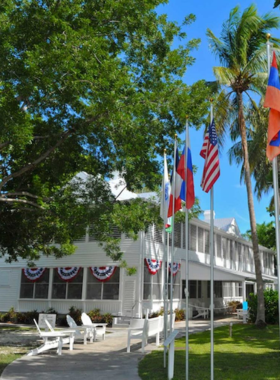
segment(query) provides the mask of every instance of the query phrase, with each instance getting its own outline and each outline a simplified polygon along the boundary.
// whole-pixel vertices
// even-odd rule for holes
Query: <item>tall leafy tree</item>
[[[264,222],[261,224],[257,224],[257,231],[259,243],[260,244],[265,247],[270,248],[274,250],[276,250],[276,242],[275,227],[273,222],[266,223]],[[249,230],[245,232],[247,233],[246,234],[251,241],[251,231]]]
[[[237,119],[238,127],[241,139],[244,175],[247,193],[255,266],[257,286],[258,302],[258,311],[256,321],[257,326],[265,324],[265,317],[262,274],[260,256],[258,247],[258,243],[251,177],[244,110],[244,101],[251,100],[251,96],[250,92],[261,93],[261,89],[264,85],[264,80],[268,80],[265,74],[267,70],[266,45],[265,46],[267,32],[274,28],[279,27],[280,21],[279,17],[269,14],[262,16],[258,15],[256,7],[252,5],[241,14],[239,6],[235,7],[230,13],[228,20],[223,24],[222,28],[221,37],[217,38],[212,31],[208,29],[207,33],[213,53],[218,56],[222,66],[213,68],[215,75],[220,84],[228,89],[228,97],[230,97],[234,108],[237,112]],[[271,41],[278,45],[278,40],[274,39]]]
[[[261,199],[262,194],[267,194],[272,188],[272,167],[266,156],[268,116],[268,110],[263,107],[262,100],[258,106],[256,103],[250,106],[245,108],[245,115],[247,139],[248,146],[250,170],[255,181],[254,191],[258,198]],[[229,159],[231,164],[235,161],[238,165],[242,165],[241,170],[240,181],[244,180],[244,167],[242,145],[238,128],[238,121],[236,118],[232,124],[230,136],[235,143],[229,150]]]
[[[182,78],[187,67],[195,62],[190,51],[198,46],[199,41],[195,39],[187,41],[185,29],[196,18],[192,15],[187,16],[182,25],[167,21],[167,15],[157,15],[156,8],[166,0],[101,0],[97,1],[81,0],[33,0],[29,1],[3,0],[0,5],[0,181],[0,253],[9,261],[22,257],[31,260],[38,258],[41,253],[58,257],[74,252],[72,241],[83,233],[87,225],[95,224],[95,234],[98,239],[107,243],[108,252],[118,257],[120,253],[117,243],[110,238],[112,222],[117,223],[122,230],[135,235],[138,230],[157,220],[155,206],[139,199],[126,203],[118,204],[118,196],[114,197],[105,182],[114,170],[121,172],[129,190],[139,189],[144,185],[152,189],[161,182],[159,157],[166,147],[171,154],[174,132],[183,132],[186,113],[190,115],[192,124],[199,126],[207,107],[206,100],[209,92],[203,80],[190,87],[182,82]],[[80,171],[85,171],[91,175],[86,181],[79,177],[72,179]],[[183,41],[177,49],[172,48],[174,38]],[[116,216],[121,214],[120,208],[125,213],[126,222]]]

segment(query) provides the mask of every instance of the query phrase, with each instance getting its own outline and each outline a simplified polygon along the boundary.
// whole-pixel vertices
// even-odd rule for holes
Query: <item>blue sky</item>
[[[160,13],[166,13],[169,19],[181,23],[185,16],[190,13],[196,14],[196,22],[187,27],[187,39],[196,38],[201,38],[201,43],[197,51],[191,53],[196,59],[195,64],[187,70],[184,80],[189,84],[201,79],[210,80],[214,79],[212,68],[220,64],[209,50],[206,34],[207,28],[211,29],[217,36],[220,36],[221,27],[223,22],[227,19],[231,9],[237,5],[240,5],[242,11],[250,5],[255,4],[260,14],[271,12],[277,14],[280,18],[280,11],[277,9],[273,9],[274,0],[260,0],[255,2],[244,0],[241,3],[233,0],[214,0],[210,1],[184,0],[170,0],[168,4],[160,7]],[[229,165],[227,152],[233,143],[228,139],[220,155],[220,159],[221,175],[214,188],[214,209],[216,218],[222,218],[235,217],[241,231],[244,232],[250,228],[246,188],[244,184],[240,184],[240,168],[235,165]],[[204,193],[200,187],[200,183],[204,161],[199,155],[203,140],[203,131],[190,128],[190,136],[193,164],[197,166],[198,170],[195,176],[195,192],[200,201],[201,209],[206,210],[210,208],[210,202],[209,195]],[[272,190],[268,195],[264,195],[260,202],[254,197],[255,210],[257,223],[267,222],[272,220],[266,210],[266,209],[273,194]],[[280,37],[280,31],[272,31],[276,36]]]

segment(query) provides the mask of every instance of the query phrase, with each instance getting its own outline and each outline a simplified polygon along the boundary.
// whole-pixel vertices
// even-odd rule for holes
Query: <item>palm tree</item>
[[[272,167],[266,156],[267,136],[267,131],[268,125],[267,121],[268,115],[268,110],[262,106],[263,101],[261,101],[259,105],[255,104],[245,108],[246,112],[245,116],[247,127],[247,142],[248,146],[250,170],[255,182],[255,186],[254,191],[259,201],[263,194],[267,194],[273,187],[272,176]],[[239,132],[238,119],[235,119],[234,126],[231,130],[230,137],[235,143],[228,151],[230,165],[235,161],[238,165],[242,164],[241,170],[240,181],[244,180],[244,173],[242,144],[240,140],[239,141],[240,136]],[[274,202],[272,196],[272,204]]]
[[[254,256],[257,287],[258,308],[256,321],[256,325],[265,325],[265,316],[263,286],[260,255],[259,253],[253,197],[247,140],[246,127],[244,112],[244,100],[252,101],[251,92],[261,94],[264,85],[267,81],[267,75],[265,75],[267,69],[266,46],[266,38],[267,32],[274,28],[279,27],[280,19],[272,14],[267,14],[262,17],[258,15],[256,7],[252,5],[241,14],[239,7],[233,8],[227,21],[223,25],[220,39],[216,37],[211,30],[207,29],[207,35],[210,42],[210,47],[214,54],[218,56],[220,63],[224,66],[214,67],[214,73],[220,84],[228,89],[227,96],[230,97],[234,108],[237,112],[237,122],[241,139],[245,183],[247,190],[247,195]],[[275,44],[279,44],[278,39],[271,39]]]

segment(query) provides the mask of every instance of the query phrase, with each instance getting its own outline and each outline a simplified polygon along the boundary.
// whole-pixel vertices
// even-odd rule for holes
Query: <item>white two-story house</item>
[[[22,260],[9,264],[0,258],[0,312],[8,311],[12,307],[17,311],[44,311],[53,307],[58,313],[67,314],[72,305],[86,312],[96,308],[100,309],[102,313],[110,313],[118,315],[142,316],[146,308],[156,311],[163,307],[164,277],[164,265],[159,263],[164,260],[165,247],[163,243],[163,232],[152,225],[146,233],[140,232],[137,242],[128,238],[116,229],[112,228],[112,235],[121,238],[121,248],[128,265],[137,269],[135,275],[129,276],[124,268],[120,268],[118,262],[113,262],[94,238],[86,233],[80,240],[75,242],[77,249],[73,255],[57,259],[42,256],[37,263],[38,272],[23,271],[27,268],[26,262]],[[256,292],[256,284],[252,244],[242,238],[234,218],[215,219],[214,238],[214,295],[217,306],[232,300],[245,300],[251,292]],[[189,305],[202,303],[208,308],[210,298],[209,212],[205,212],[205,220],[192,219],[189,224]],[[173,308],[183,308],[185,301],[185,243],[184,224],[176,224],[174,231],[174,263],[178,263],[173,278]],[[275,287],[277,280],[274,268],[274,252],[260,245],[260,252],[265,286]],[[123,190],[122,199],[140,196]],[[147,259],[157,260],[154,272],[148,266]],[[114,180],[112,180],[112,191],[114,191]],[[169,241],[171,249],[171,234]],[[142,198],[147,194],[141,194]]]

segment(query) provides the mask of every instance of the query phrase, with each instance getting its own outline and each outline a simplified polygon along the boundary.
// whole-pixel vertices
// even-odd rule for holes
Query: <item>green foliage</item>
[[[276,250],[276,239],[274,223],[272,222],[267,223],[263,222],[262,224],[257,224],[257,230],[258,240],[259,244],[263,246],[271,249]],[[251,232],[249,229],[246,233],[248,236],[251,241]]]
[[[275,0],[274,5],[273,9],[274,8],[275,8],[280,5],[280,0]]]
[[[97,308],[90,311],[87,313],[90,318],[91,318],[92,322],[97,323],[107,323],[108,325],[112,325],[113,318],[112,314],[108,313],[102,314],[100,313],[100,309],[97,309]]]
[[[274,324],[278,323],[279,319],[278,302],[278,292],[274,290],[270,289],[268,289],[264,291],[265,310],[265,319],[268,324]],[[257,307],[258,303],[257,296],[252,293],[251,293],[248,300],[249,312],[250,319],[254,324],[256,319],[257,313]]]
[[[174,310],[175,314],[175,321],[181,321],[185,320],[185,311],[183,309],[179,309],[177,308]]]
[[[252,236],[252,240],[259,301],[256,324],[263,325],[265,316],[263,297],[263,290],[262,271],[259,252],[251,179],[252,171],[250,166],[248,142],[248,128],[246,124],[246,100],[253,108],[257,108],[256,103],[249,93],[253,93],[262,96],[267,83],[267,67],[266,34],[275,28],[279,28],[280,18],[270,13],[259,16],[256,6],[252,4],[241,13],[240,5],[236,6],[230,11],[229,18],[223,23],[220,38],[216,37],[212,31],[208,29],[207,34],[212,52],[219,58],[221,66],[214,67],[214,74],[222,89],[221,93],[215,100],[215,106],[217,115],[216,122],[219,132],[225,133],[226,128],[230,129],[231,136],[234,141],[239,138],[236,158],[242,163],[248,200],[248,206]],[[280,40],[273,36],[270,41],[276,51],[279,50]],[[259,155],[258,143],[254,154]],[[218,108],[221,99],[222,100],[221,113]],[[258,174],[265,172],[262,167]],[[229,107],[223,107],[227,103]],[[250,126],[254,130],[254,125]]]
[[[39,313],[37,310],[35,310],[28,312],[15,312],[13,307],[6,313],[0,313],[0,322],[5,322],[3,323],[9,322],[23,324],[34,324],[33,318],[34,320],[35,318],[37,322],[38,321]]]
[[[228,307],[230,307],[232,312],[236,312],[236,309],[242,309],[242,303],[239,301],[231,300],[233,301],[229,301],[228,303]]]
[[[15,261],[19,257],[29,260],[31,265],[42,254],[58,257],[74,253],[73,241],[84,235],[86,227],[98,221],[97,237],[103,242],[106,252],[116,259],[122,256],[117,242],[111,239],[108,233],[110,224],[121,216],[124,231],[134,235],[154,219],[151,215],[158,208],[146,206],[144,201],[136,201],[119,206],[105,182],[116,171],[122,172],[126,181],[128,190],[140,189],[144,186],[152,190],[158,187],[161,182],[161,164],[158,160],[165,147],[172,156],[174,133],[183,133],[186,114],[190,115],[190,123],[197,128],[201,125],[208,110],[208,99],[211,92],[203,79],[190,87],[182,81],[187,67],[195,62],[190,52],[198,46],[199,40],[187,40],[186,30],[195,19],[194,15],[185,16],[182,26],[168,20],[166,15],[157,15],[156,8],[166,0],[79,1],[53,0],[16,1],[9,0],[1,4],[0,43],[1,56],[0,91],[0,213],[0,252],[9,261]],[[83,170],[92,175],[88,181],[69,182],[75,175]],[[173,48],[175,39],[181,41],[177,49]]]
[[[81,325],[81,318],[82,310],[77,308],[74,306],[73,306],[69,308],[69,315],[73,318],[77,325]]]

